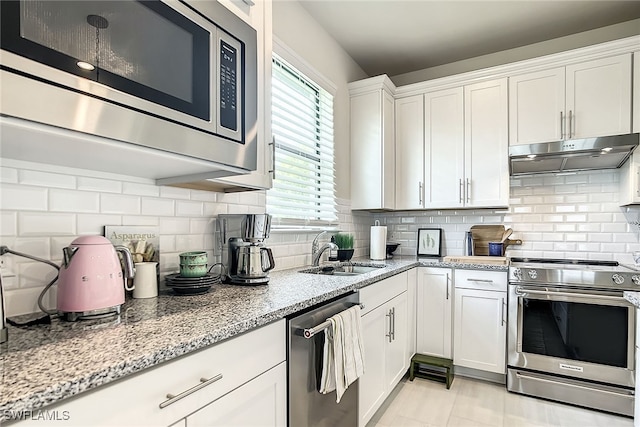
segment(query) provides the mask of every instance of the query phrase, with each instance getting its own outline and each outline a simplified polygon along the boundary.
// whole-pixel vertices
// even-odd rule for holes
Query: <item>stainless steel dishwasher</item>
[[[358,425],[358,381],[350,385],[342,397],[340,403],[336,403],[336,393],[322,394],[318,391],[322,369],[322,358],[325,334],[322,325],[328,318],[359,303],[359,293],[354,292],[312,308],[288,320],[287,358],[288,362],[288,424],[292,427],[342,427],[353,427]]]

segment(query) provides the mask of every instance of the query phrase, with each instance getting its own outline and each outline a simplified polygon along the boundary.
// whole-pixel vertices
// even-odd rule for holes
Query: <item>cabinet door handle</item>
[[[470,195],[471,193],[471,181],[468,177],[466,180],[466,199],[467,203],[470,203],[471,201]]]
[[[392,337],[392,340],[395,340],[395,308],[394,306],[391,310],[392,325],[392,329],[391,333]]]
[[[419,182],[419,205],[422,206],[423,204],[423,186],[422,182]]]
[[[183,398],[188,396],[201,389],[223,378],[223,374],[219,374],[209,379],[200,378],[200,383],[189,389],[177,395],[170,394],[166,394],[167,400],[159,404],[160,410],[174,403]]]
[[[562,110],[560,113],[560,128],[561,134],[560,139],[564,139],[565,137],[565,133],[564,118],[564,114]]]
[[[385,316],[389,318],[389,333],[385,335],[385,336],[389,338],[389,341],[391,344],[392,340],[392,310],[390,309],[387,315]]]
[[[570,110],[569,113],[569,119],[568,132],[568,136],[570,139],[573,135],[573,117],[572,110]]]
[[[272,148],[272,169],[269,171],[272,175],[272,179],[276,179],[276,145],[275,136],[272,137],[272,142],[269,144]]]
[[[464,200],[463,197],[464,187],[463,180],[461,179],[459,179],[459,203],[462,204],[463,204]]]
[[[501,300],[501,326],[504,326],[506,322],[505,319],[505,301],[503,297]]]
[[[449,287],[450,277],[448,273],[446,275],[447,284],[446,282],[446,299],[449,300],[450,292]]]
[[[242,0],[243,2],[249,6],[253,6],[256,4],[251,0]]]

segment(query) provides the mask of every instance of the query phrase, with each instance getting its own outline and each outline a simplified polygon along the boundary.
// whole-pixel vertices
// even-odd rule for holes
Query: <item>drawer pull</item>
[[[493,280],[481,279],[468,278],[467,281],[473,282],[486,283],[493,283]]]
[[[200,383],[193,387],[177,395],[170,394],[166,394],[167,400],[159,404],[159,407],[162,409],[170,405],[183,398],[188,396],[197,391],[223,378],[223,374],[219,374],[209,379],[203,378],[200,379]]]

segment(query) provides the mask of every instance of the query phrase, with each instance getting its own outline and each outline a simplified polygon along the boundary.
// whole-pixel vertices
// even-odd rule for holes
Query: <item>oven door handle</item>
[[[607,295],[589,294],[580,293],[560,292],[551,292],[536,290],[532,290],[524,288],[518,286],[516,289],[516,295],[521,296],[532,295],[555,296],[597,299],[611,301],[627,302],[627,300],[620,296]]]

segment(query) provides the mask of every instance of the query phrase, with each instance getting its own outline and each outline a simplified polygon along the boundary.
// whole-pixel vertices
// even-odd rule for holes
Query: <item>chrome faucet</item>
[[[329,249],[333,250],[337,250],[338,248],[336,244],[332,242],[328,242],[321,247],[319,247],[319,243],[318,241],[320,237],[328,231],[321,231],[314,239],[312,245],[312,266],[318,266],[321,257],[325,250]]]

